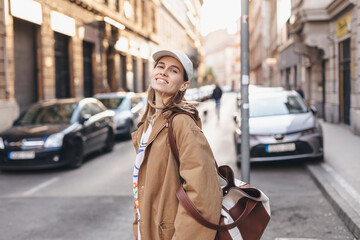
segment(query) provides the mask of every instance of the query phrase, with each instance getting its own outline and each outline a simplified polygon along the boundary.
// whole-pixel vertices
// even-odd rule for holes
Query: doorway
[[[122,86],[121,86],[124,91],[129,91],[127,84],[127,74],[126,59],[126,55],[120,54],[120,74],[121,82]]]
[[[83,89],[84,87],[84,97],[89,97],[93,96],[94,92],[94,85],[93,81],[94,77],[93,68],[93,56],[94,44],[86,41],[83,41],[83,68],[84,84]]]
[[[351,43],[349,38],[339,43],[339,74],[340,74],[339,78],[340,82],[339,83],[340,113],[340,121],[350,126],[350,121],[351,89],[351,75],[350,71],[351,61],[350,49]]]
[[[37,75],[38,71],[37,56],[36,47],[37,49],[36,36],[38,30],[36,25],[29,22],[14,18],[14,60],[15,80],[14,84],[15,92],[15,98],[20,107],[20,111],[22,111],[33,103],[39,100],[38,95],[38,80]]]
[[[56,32],[54,32],[55,46],[55,62],[56,84],[56,98],[67,98],[71,97],[70,81],[70,77],[69,54],[69,45],[70,37]]]

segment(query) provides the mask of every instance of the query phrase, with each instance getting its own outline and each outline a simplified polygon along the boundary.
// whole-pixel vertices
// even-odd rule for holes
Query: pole
[[[249,0],[242,0],[241,11],[241,177],[244,182],[250,183],[250,169],[249,146],[249,104],[248,97],[249,75],[249,31],[248,16]]]

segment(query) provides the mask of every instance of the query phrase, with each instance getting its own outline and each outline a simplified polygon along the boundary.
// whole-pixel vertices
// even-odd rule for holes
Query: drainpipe
[[[7,2],[8,1],[4,1],[3,14],[3,18],[4,36],[3,34],[4,40],[3,39],[4,43],[3,44],[4,48],[4,73],[5,91],[5,98],[8,99],[9,99],[9,92],[8,75],[8,62],[7,51],[7,47],[6,40],[7,42],[6,28],[5,15],[7,11],[7,7],[5,2]]]

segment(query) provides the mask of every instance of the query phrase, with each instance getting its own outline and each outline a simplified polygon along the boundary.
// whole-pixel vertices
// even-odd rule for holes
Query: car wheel
[[[113,132],[109,128],[108,133],[105,143],[105,146],[103,150],[105,152],[111,152],[113,150],[114,146],[114,141],[115,141]]]
[[[70,157],[72,158],[70,163],[69,166],[71,169],[75,169],[81,167],[81,164],[82,166],[84,156],[83,155],[83,146],[81,141],[79,140],[75,140],[74,144],[69,148],[71,148],[70,153]]]

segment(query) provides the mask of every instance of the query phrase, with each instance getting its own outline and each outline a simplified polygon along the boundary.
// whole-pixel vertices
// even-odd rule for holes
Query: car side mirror
[[[315,115],[317,114],[317,110],[315,106],[311,105],[310,108],[310,109],[314,116]]]
[[[79,122],[81,123],[79,124],[83,124],[91,118],[91,114],[83,114],[85,115],[81,117]]]

